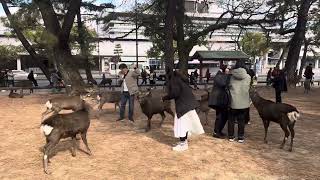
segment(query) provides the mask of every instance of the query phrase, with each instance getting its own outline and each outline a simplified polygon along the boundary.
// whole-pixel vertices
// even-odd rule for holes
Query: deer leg
[[[267,134],[270,121],[263,121],[265,132],[264,141],[267,145],[268,142],[267,139]]]
[[[151,128],[151,118],[153,117],[148,117],[147,127],[146,128],[146,132],[148,132]]]
[[[210,112],[206,111],[205,114],[205,125],[208,125],[208,113]]]
[[[60,139],[60,138],[59,134],[54,131],[52,132],[51,133],[49,139],[46,141],[48,142],[44,147],[44,151],[43,162],[44,172],[47,174],[51,174],[48,172],[48,168],[49,156],[50,155],[52,150],[58,143]]]
[[[173,118],[175,116],[172,110],[170,109],[172,108],[167,108],[169,109],[164,110],[171,115]]]
[[[71,152],[73,157],[77,156],[76,155],[76,135],[72,137],[72,143]]]
[[[280,123],[280,125],[285,134],[285,136],[281,145],[280,144],[280,149],[283,149],[284,145],[285,145],[286,141],[288,138],[290,134],[287,128],[287,125],[283,124],[285,123]]]
[[[103,103],[100,102],[98,108],[99,111],[101,111],[103,106]]]
[[[88,146],[86,135],[87,132],[85,131],[86,132],[82,132],[81,135],[82,140],[84,143],[88,152],[88,156],[89,154],[91,157],[92,153],[89,147]]]
[[[160,123],[160,127],[161,127],[163,123],[166,116],[164,112],[159,113],[161,114],[162,118],[162,119]]]
[[[289,128],[291,136],[291,141],[289,151],[291,152],[293,148],[293,141],[295,134],[294,128],[295,122],[291,123],[293,124],[289,124]]]

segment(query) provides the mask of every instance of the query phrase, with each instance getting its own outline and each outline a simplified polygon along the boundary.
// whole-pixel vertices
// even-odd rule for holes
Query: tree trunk
[[[281,62],[282,62],[287,54],[288,54],[288,50],[289,50],[287,46],[283,49],[283,51],[276,65],[276,67],[279,67]]]
[[[39,57],[34,49],[25,37],[21,31],[15,24],[16,23],[12,23],[12,15],[7,5],[4,0],[1,0],[1,3],[4,10],[7,16],[11,26],[14,30],[14,31],[18,38],[21,42],[24,47],[30,55],[34,61],[34,62],[41,70],[44,74],[48,81],[51,83],[50,80],[50,74],[48,69]]]
[[[81,19],[80,8],[77,14],[78,33],[79,35],[78,42],[80,46],[80,53],[83,58],[84,58],[85,62],[85,69],[87,80],[87,81],[92,83],[93,84],[97,84],[97,83],[94,79],[91,72],[90,64],[88,58],[88,46],[85,45],[84,38],[84,30],[83,23]]]
[[[50,0],[35,0],[34,2],[36,3],[40,10],[45,27],[48,33],[50,33],[57,38],[57,43],[52,46],[53,52],[52,58],[53,62],[56,62],[59,70],[60,71],[66,87],[67,93],[70,95],[75,95],[85,91],[85,85],[83,80],[80,74],[72,56],[71,51],[69,44],[69,40],[70,32],[74,22],[75,15],[79,11],[81,0],[69,0],[70,5],[64,19],[63,23],[61,28],[56,14],[54,10],[53,6]]]
[[[185,36],[184,30],[185,16],[185,10],[184,5],[185,0],[177,0],[177,9],[175,17],[176,22],[177,34],[177,45],[178,49],[179,65],[180,65],[179,70],[186,75],[188,75],[188,62],[189,54],[190,53],[186,52],[185,43],[184,35]],[[201,75],[200,78],[201,80]]]
[[[312,0],[305,0],[301,2],[300,8],[298,12],[298,17],[297,24],[295,28],[295,32],[290,42],[289,50],[285,66],[284,70],[288,73],[287,74],[288,79],[294,79],[294,75],[297,65],[298,62],[302,44],[305,37],[306,30],[307,28],[308,14],[310,7],[312,3]]]
[[[304,50],[303,55],[301,60],[301,64],[300,66],[298,76],[300,80],[302,77],[302,72],[306,63],[307,57],[308,47],[310,42],[306,39],[305,38],[304,46]]]
[[[176,0],[171,0],[169,1],[168,2],[167,10],[166,14],[165,25],[164,30],[165,28],[165,45],[166,43],[164,54],[165,59],[166,73],[167,75],[173,71],[174,63],[174,54],[173,39],[174,21],[174,16],[176,8]]]

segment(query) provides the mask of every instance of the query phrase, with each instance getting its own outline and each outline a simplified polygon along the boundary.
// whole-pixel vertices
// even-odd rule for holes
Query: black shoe
[[[221,139],[223,139],[225,135],[220,133],[215,133],[214,131],[213,136],[213,137]]]
[[[120,118],[115,121],[123,121],[124,119],[125,118]]]

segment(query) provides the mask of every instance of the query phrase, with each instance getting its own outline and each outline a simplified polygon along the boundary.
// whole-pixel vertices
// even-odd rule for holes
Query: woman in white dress
[[[195,109],[200,105],[196,100],[192,92],[192,88],[188,84],[188,78],[183,75],[177,71],[175,71],[169,75],[168,84],[167,96],[163,97],[163,100],[168,100],[175,99],[175,105],[176,113],[174,121],[174,133],[175,137],[180,138],[180,142],[175,146],[174,145],[173,150],[178,151],[183,151],[188,149],[188,144],[187,139],[188,135],[194,134],[198,135],[204,133],[204,131],[197,113]]]

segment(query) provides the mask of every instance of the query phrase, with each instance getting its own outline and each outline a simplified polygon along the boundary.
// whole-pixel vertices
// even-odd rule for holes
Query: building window
[[[197,12],[200,13],[208,13],[208,4],[204,2],[200,2],[202,3],[197,3]]]
[[[185,4],[185,8],[186,12],[191,12],[195,13],[196,11],[196,2],[192,1],[194,2],[190,1],[186,1]]]

